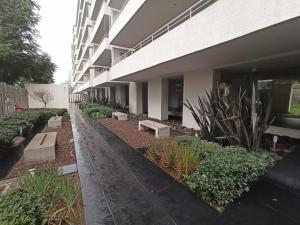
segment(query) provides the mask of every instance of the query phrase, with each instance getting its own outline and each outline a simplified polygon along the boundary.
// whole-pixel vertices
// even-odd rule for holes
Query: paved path
[[[100,124],[94,121],[84,114],[73,108],[71,114],[75,143],[76,153],[79,173],[82,185],[82,191],[86,217],[87,225],[107,224],[120,225],[197,225],[223,224],[228,225],[289,225],[300,224],[299,210],[300,206],[300,198],[298,194],[282,189],[266,180],[258,183],[251,191],[243,196],[240,202],[234,203],[221,215],[206,203],[195,196],[149,161]]]

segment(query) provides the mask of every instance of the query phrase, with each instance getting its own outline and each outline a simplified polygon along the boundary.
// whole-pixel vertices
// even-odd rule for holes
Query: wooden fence
[[[20,106],[24,108],[28,108],[28,95],[27,91],[23,88],[17,86],[7,85],[6,83],[0,82],[0,118],[6,116],[7,116],[15,112],[15,107],[16,105]]]

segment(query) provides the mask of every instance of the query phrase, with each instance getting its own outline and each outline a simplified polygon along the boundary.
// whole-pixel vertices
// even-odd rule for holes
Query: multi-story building
[[[173,0],[79,0],[74,30],[72,58],[73,59],[72,84],[75,92],[85,91],[91,93],[98,98],[107,98],[111,101],[129,105],[130,112],[137,114],[147,113],[150,118],[165,120],[171,117],[181,118],[184,126],[198,128],[189,111],[183,104],[186,99],[196,103],[199,96],[204,96],[206,92],[214,89],[221,83],[230,89],[244,84],[249,80],[259,87],[268,87],[268,85],[257,85],[274,80],[284,80],[283,84],[274,94],[277,106],[274,110],[288,111],[290,101],[292,80],[300,78],[300,0],[294,0]]]

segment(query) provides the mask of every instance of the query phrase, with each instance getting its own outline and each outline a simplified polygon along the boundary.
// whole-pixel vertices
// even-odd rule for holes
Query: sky
[[[39,31],[41,36],[39,40],[39,43],[43,51],[48,53],[51,56],[52,60],[58,67],[54,75],[55,83],[60,83],[64,82],[68,80],[68,75],[71,70],[71,55],[72,33],[72,28],[75,22],[76,9],[77,5],[77,0],[35,0],[41,7],[39,14],[41,18],[40,22],[37,27]]]

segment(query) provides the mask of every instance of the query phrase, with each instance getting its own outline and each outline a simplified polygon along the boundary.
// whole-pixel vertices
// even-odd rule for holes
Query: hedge
[[[273,166],[274,160],[270,153],[264,151],[252,152],[247,151],[245,148],[236,146],[223,147],[218,144],[192,137],[182,137],[178,137],[177,142],[184,143],[189,146],[191,150],[197,151],[199,156],[200,162],[196,170],[192,173],[185,176],[185,182],[191,191],[195,192],[196,194],[214,205],[223,207],[226,206],[240,196],[244,192],[249,190],[252,184],[267,172],[267,170]]]
[[[81,103],[80,102],[79,107],[82,111],[87,113],[88,114],[93,118],[95,119],[99,119],[109,117],[111,117],[113,111],[115,111],[115,109],[113,107],[105,106],[97,104],[85,103]]]
[[[6,146],[10,145],[14,137],[18,136],[23,134],[30,129],[35,128],[41,124],[46,122],[50,117],[57,115],[63,115],[68,110],[64,109],[37,109],[35,110],[27,110],[23,112],[19,112],[12,115],[8,117],[2,118],[0,120],[0,146]]]

